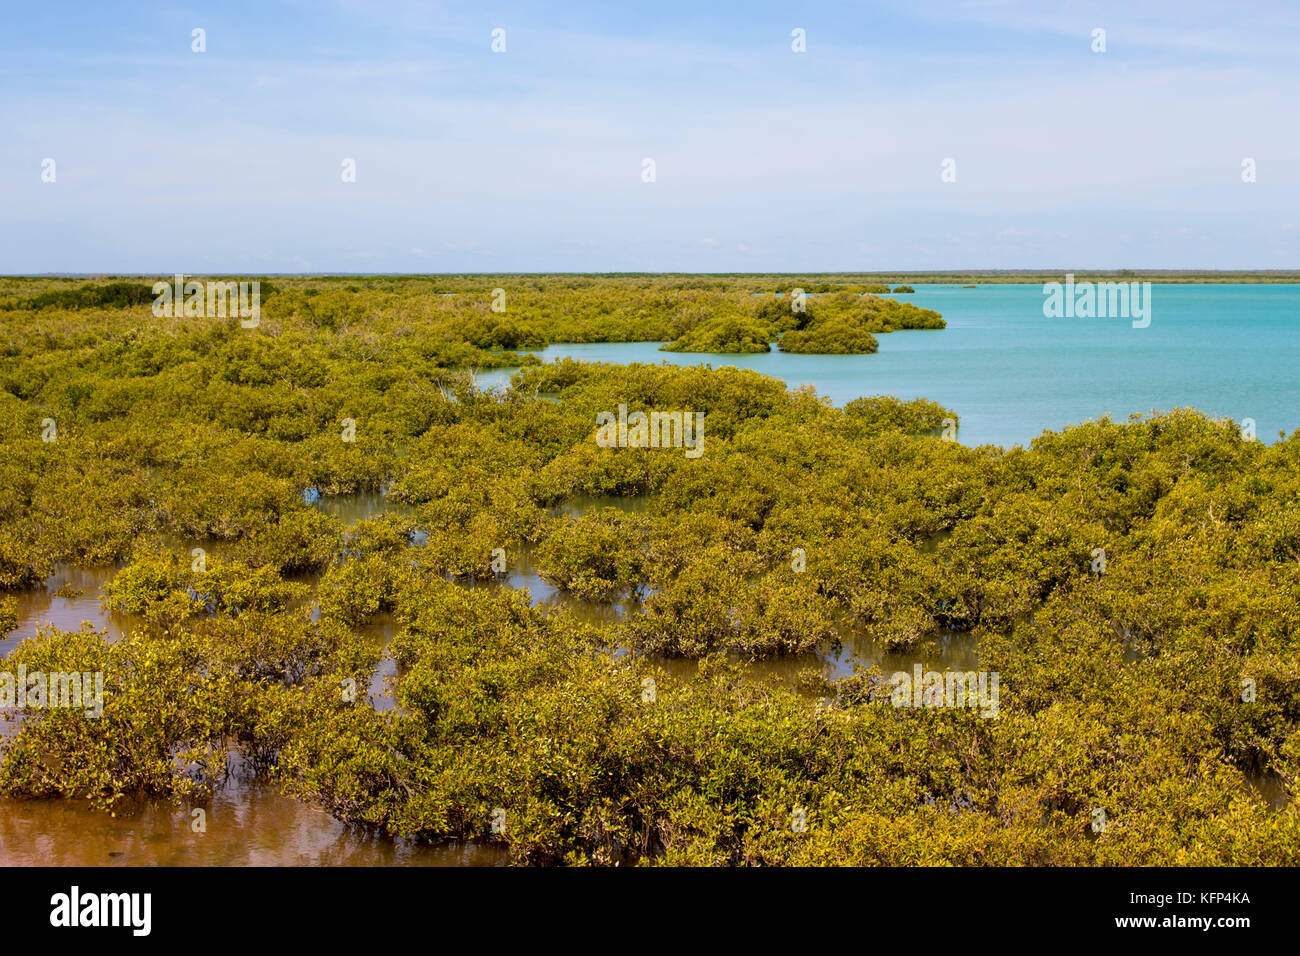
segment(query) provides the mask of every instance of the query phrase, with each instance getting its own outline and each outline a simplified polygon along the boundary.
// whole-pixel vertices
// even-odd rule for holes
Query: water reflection
[[[508,552],[508,571],[494,578],[465,580],[460,583],[471,588],[485,588],[491,590],[503,588],[527,590],[533,605],[547,611],[569,610],[579,621],[597,625],[615,624],[631,613],[640,613],[641,600],[633,594],[606,601],[583,598],[547,582],[541,575],[534,562],[535,549],[525,543],[516,546],[512,554]]]
[[[1280,810],[1286,807],[1291,800],[1291,796],[1282,777],[1275,772],[1260,770],[1253,770],[1246,773],[1247,780],[1254,791],[1272,810]]]
[[[327,814],[286,796],[264,781],[233,778],[206,802],[182,806],[156,801],[137,801],[120,806],[114,817],[77,800],[0,800],[0,866],[105,866],[109,865],[256,866],[331,865],[336,866],[493,866],[507,863],[507,850],[497,845],[454,844],[433,846],[392,839],[347,827]],[[204,808],[206,832],[192,832],[194,806]]]
[[[887,677],[898,671],[910,672],[914,665],[920,663],[925,670],[948,671],[978,671],[978,642],[971,633],[947,631],[917,642],[904,649],[886,650],[861,631],[851,631],[838,642],[819,645],[812,653],[756,660],[736,659],[745,663],[750,674],[759,678],[775,677],[792,683],[799,673],[810,668],[817,670],[825,679],[837,679],[850,676],[857,670],[865,670],[875,666]],[[698,664],[695,660],[679,658],[654,658],[669,673],[685,680],[695,674]]]
[[[407,506],[391,500],[387,496],[387,487],[379,489],[363,489],[353,493],[342,495],[321,495],[315,488],[304,491],[304,500],[320,510],[337,518],[346,526],[350,526],[360,521],[367,520],[389,513],[400,514],[410,511]]]
[[[580,494],[572,495],[563,501],[551,506],[547,510],[549,516],[558,518],[563,517],[578,519],[591,511],[603,508],[613,508],[629,514],[645,514],[651,510],[652,498],[648,495],[632,495],[624,496]]]
[[[373,641],[382,651],[381,657],[368,687],[368,692],[371,704],[378,710],[385,711],[393,709],[395,705],[393,690],[400,673],[396,660],[387,650],[396,632],[396,624],[391,613],[382,613],[356,628],[357,632]]]
[[[85,621],[98,629],[106,630],[113,637],[120,637],[135,620],[132,616],[104,611],[100,602],[101,590],[118,571],[119,567],[85,568],[59,564],[41,588],[16,592],[17,606],[17,625],[14,630],[0,637],[0,654],[7,654],[21,641],[36,636],[39,625],[48,624],[65,631],[78,631]]]

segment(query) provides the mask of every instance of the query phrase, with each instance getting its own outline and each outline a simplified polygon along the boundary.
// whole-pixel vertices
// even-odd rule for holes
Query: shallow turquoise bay
[[[1255,420],[1258,437],[1267,442],[1300,426],[1300,285],[1151,285],[1151,325],[1135,329],[1127,318],[1045,318],[1042,285],[918,286],[915,294],[896,298],[940,311],[949,325],[945,330],[896,332],[879,336],[880,352],[862,356],[685,354],[661,352],[655,343],[556,344],[536,353],[546,361],[564,357],[593,361],[728,365],[758,370],[794,386],[810,384],[838,405],[861,396],[881,394],[932,399],[958,412],[962,444],[1027,445],[1037,434],[1108,414],[1123,421],[1132,413],[1192,406],[1210,415]],[[483,384],[501,383],[507,375],[482,375]]]

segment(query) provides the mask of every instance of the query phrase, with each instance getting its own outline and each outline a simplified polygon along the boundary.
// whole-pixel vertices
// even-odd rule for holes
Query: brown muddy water
[[[60,565],[42,588],[17,593],[17,628],[0,637],[0,654],[7,654],[21,641],[35,636],[39,625],[51,624],[61,630],[77,631],[85,621],[118,637],[130,627],[130,616],[105,612],[100,605],[100,590],[117,573],[118,567],[96,568],[79,568]]]
[[[282,866],[305,865],[350,866],[496,866],[506,864],[505,848],[467,844],[428,846],[371,835],[345,826],[326,814],[279,793],[271,783],[232,779],[205,803],[196,805],[205,811],[204,832],[193,832],[192,807],[142,801],[119,809],[114,816],[89,807],[83,800],[0,800],[0,866],[102,866],[123,865]]]
[[[425,845],[378,836],[347,827],[325,813],[279,793],[274,785],[237,770],[205,803],[195,805],[206,813],[205,832],[192,832],[192,808],[159,801],[137,801],[123,806],[112,816],[77,800],[20,800],[0,798],[0,866],[210,865],[214,866],[307,865],[368,866],[499,866],[508,862],[504,847],[472,844]],[[138,619],[102,610],[99,593],[119,569],[59,567],[43,588],[18,595],[18,627],[0,640],[0,653],[7,653],[22,640],[36,635],[38,626],[50,625],[63,630],[77,630],[85,621],[117,638],[126,632]],[[384,679],[397,674],[393,659],[385,655],[371,684],[372,701],[381,710],[393,706]],[[391,617],[380,617],[359,629],[385,647],[395,631]]]
[[[457,844],[429,846],[362,832],[279,792],[274,785],[236,770],[204,805],[206,831],[193,832],[192,808],[159,801],[140,801],[124,806],[113,816],[91,808],[85,801],[0,799],[0,865],[184,865],[493,866],[507,863],[507,850],[497,845]],[[132,616],[106,612],[100,605],[101,591],[119,569],[60,566],[42,588],[18,594],[18,627],[0,638],[0,656],[37,633],[38,625],[76,631],[85,622],[118,638],[138,622]],[[847,676],[857,667],[878,666],[884,674],[910,670],[917,662],[930,669],[977,670],[979,649],[970,634],[948,633],[901,652],[886,652],[865,636],[849,634],[838,644],[820,647],[815,654],[750,663],[756,675],[793,679],[800,670],[816,666],[829,678]],[[591,623],[610,623],[640,610],[636,597],[604,603],[577,598],[545,582],[533,564],[531,548],[518,548],[508,555],[509,573],[494,581],[470,582],[471,587],[527,589],[534,604],[545,608],[564,609]],[[382,710],[393,708],[392,688],[399,671],[387,648],[397,629],[391,615],[381,615],[357,629],[385,651],[369,688],[372,705]],[[306,500],[349,525],[395,509],[380,491],[328,498],[308,495]],[[578,516],[591,507],[610,505],[634,512],[646,509],[645,499],[576,499],[551,509],[551,516]],[[1275,809],[1286,805],[1290,796],[1278,778],[1255,774],[1251,785]],[[660,660],[669,673],[685,678],[694,673],[695,661]],[[315,591],[319,578],[303,578]]]

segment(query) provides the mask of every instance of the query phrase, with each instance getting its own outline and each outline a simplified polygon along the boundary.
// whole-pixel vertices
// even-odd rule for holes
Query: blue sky
[[[1012,268],[1300,268],[1300,6],[1286,2],[1047,2],[719,3],[438,3],[324,0],[199,3],[5,2],[0,33],[0,272],[208,272],[775,271]],[[792,29],[806,30],[807,53],[791,52]],[[205,29],[207,52],[191,53],[192,29]],[[506,30],[506,53],[491,52],[492,29]],[[1242,159],[1255,159],[1257,182],[1241,182]],[[356,160],[356,183],[341,182],[343,159]],[[1106,53],[1092,52],[1092,30],[1106,30]],[[955,160],[956,182],[941,182],[943,159]],[[656,182],[642,182],[642,159],[654,159]],[[55,159],[55,183],[41,182],[44,159]]]

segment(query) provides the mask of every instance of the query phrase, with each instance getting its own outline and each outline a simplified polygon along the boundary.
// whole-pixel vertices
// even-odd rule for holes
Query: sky
[[[1013,0],[905,0],[875,3],[655,1],[651,2],[437,3],[408,0],[271,0],[208,2],[0,2],[0,273],[750,272],[1157,268],[1300,269],[1300,5],[1291,0],[1048,3]],[[494,30],[504,30],[504,52],[493,52]]]

